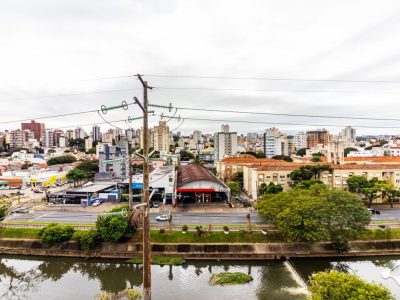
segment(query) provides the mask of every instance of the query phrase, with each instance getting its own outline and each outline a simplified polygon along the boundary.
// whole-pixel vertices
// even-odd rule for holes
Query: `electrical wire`
[[[325,115],[321,115],[299,114],[277,113],[246,111],[233,110],[215,109],[201,108],[187,107],[171,106],[174,108],[182,110],[200,111],[209,112],[213,112],[234,113],[241,114],[264,115],[280,116],[299,117],[319,118],[336,119],[343,119],[362,120],[385,121],[400,121],[400,118],[385,118],[363,117],[339,116]],[[168,108],[170,106],[154,104],[150,105],[157,105],[162,108]]]
[[[272,122],[252,121],[234,120],[220,119],[198,118],[186,117],[183,119],[188,120],[202,121],[221,122],[234,123],[255,124],[277,125],[293,125],[297,126],[299,125],[303,126],[324,127],[343,127],[343,125],[329,124],[311,124],[301,123],[279,122]],[[400,129],[400,127],[384,126],[369,126],[357,125],[357,127],[361,128],[365,128],[394,129]],[[175,117],[173,118],[177,119],[180,117]]]
[[[97,94],[108,93],[120,92],[138,90],[139,90],[143,88],[129,88],[125,89],[121,89],[105,90],[99,91],[83,92],[75,93],[59,94],[53,95],[33,96],[17,98],[0,99],[0,103],[14,101],[26,100],[41,99],[48,98],[61,97],[65,97],[81,95]]]
[[[26,119],[13,120],[5,121],[0,122],[0,124],[4,124],[15,123],[23,122],[33,120],[40,120],[54,118],[70,116],[77,115],[92,113],[95,113],[99,111],[100,110],[87,110],[89,111],[85,111],[69,113],[54,115],[39,117],[34,117]],[[129,106],[137,103],[133,102],[132,102],[127,104]]]
[[[185,75],[169,75],[149,74],[145,74],[141,76],[151,77],[172,78],[179,78],[202,79],[213,79],[236,80],[249,80],[272,81],[288,81],[311,82],[330,82],[353,83],[400,83],[400,80],[362,80],[340,79],[317,79],[295,78],[290,78],[258,77],[246,77],[224,76],[207,76]]]
[[[216,91],[232,91],[237,92],[235,91],[244,92],[272,92],[295,93],[342,93],[371,94],[395,94],[400,93],[400,91],[367,91],[345,90],[300,90],[278,89],[253,89],[231,88],[218,88],[196,87],[174,87],[158,86],[155,88],[162,90],[193,90]]]

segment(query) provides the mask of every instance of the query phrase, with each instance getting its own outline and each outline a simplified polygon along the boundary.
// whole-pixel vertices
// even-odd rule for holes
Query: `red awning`
[[[205,188],[192,188],[194,189],[188,188],[183,188],[179,189],[176,189],[176,192],[202,192],[200,193],[206,192],[208,193],[212,192],[216,192],[215,189]]]

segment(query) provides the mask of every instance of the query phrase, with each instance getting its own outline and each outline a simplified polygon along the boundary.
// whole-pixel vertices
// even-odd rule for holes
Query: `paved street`
[[[47,222],[74,223],[80,224],[93,223],[95,222],[100,212],[88,211],[34,211],[36,212],[25,214],[14,214],[6,219],[9,221]],[[190,224],[246,224],[246,212],[229,212],[219,213],[207,212],[203,213],[185,212],[179,212],[173,213],[173,223],[177,225]],[[380,210],[380,214],[372,217],[372,221],[385,221],[400,222],[400,209],[396,208],[397,209],[390,209]],[[260,224],[264,222],[254,211],[251,215],[251,222],[255,224]],[[151,217],[151,222],[154,223],[162,223],[157,221],[155,217],[161,213],[152,212]]]
[[[80,224],[93,223],[96,221],[99,212],[64,211],[36,211],[31,214],[14,214],[6,219],[9,221],[17,221],[40,222],[76,223]],[[180,212],[173,215],[173,223],[177,225],[190,224],[219,224],[223,225],[228,224],[244,224],[247,222],[246,217],[246,213],[229,212],[227,213],[190,213]],[[256,213],[252,213],[251,218],[252,223],[263,223]],[[161,213],[151,213],[151,223],[158,223],[155,217]]]

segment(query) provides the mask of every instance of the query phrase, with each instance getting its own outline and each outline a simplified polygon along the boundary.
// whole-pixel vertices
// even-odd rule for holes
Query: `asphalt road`
[[[36,211],[32,213],[17,213],[7,218],[7,221],[42,222],[74,223],[83,224],[95,223],[97,216],[101,213],[97,212],[62,211]],[[227,213],[185,213],[180,212],[173,215],[173,224],[179,225],[188,224],[218,224],[222,225],[233,224],[246,224],[247,220],[246,217],[246,213],[229,212]],[[254,224],[262,223],[262,219],[255,213],[252,213],[251,218],[251,222]],[[163,223],[155,219],[161,213],[151,213],[151,223]]]
[[[32,213],[17,213],[7,218],[7,221],[48,222],[87,224],[94,223],[100,213],[96,212],[68,211],[36,211]],[[182,212],[173,214],[173,224],[179,225],[188,224],[218,224],[222,225],[233,224],[246,224],[246,213],[231,212],[221,213],[214,213],[210,212],[204,213]],[[373,221],[383,221],[400,222],[400,209],[387,209],[383,210],[380,210],[380,215],[371,216]],[[251,215],[251,222],[254,224],[260,224],[264,222],[254,211]],[[162,213],[151,213],[151,223],[163,223],[156,220],[157,215]]]

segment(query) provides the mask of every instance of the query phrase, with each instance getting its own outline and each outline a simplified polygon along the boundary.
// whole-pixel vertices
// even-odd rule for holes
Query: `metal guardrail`
[[[0,222],[0,227],[5,228],[25,228],[40,229],[45,227],[50,224],[39,224],[19,223],[4,223]],[[71,226],[76,230],[90,230],[95,228],[95,225],[69,225]]]

